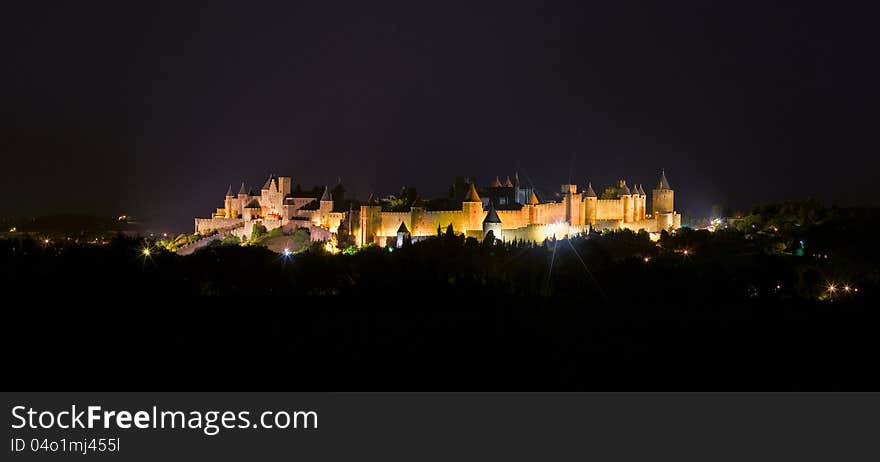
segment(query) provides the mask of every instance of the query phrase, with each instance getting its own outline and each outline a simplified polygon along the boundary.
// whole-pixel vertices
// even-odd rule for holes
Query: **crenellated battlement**
[[[560,200],[540,201],[534,188],[521,186],[517,174],[515,184],[508,176],[504,182],[494,181],[479,193],[473,183],[464,183],[466,188],[458,210],[427,210],[421,206],[413,206],[407,211],[382,211],[381,205],[373,199],[348,211],[334,211],[328,187],[324,187],[321,198],[291,194],[293,183],[289,177],[270,176],[258,193],[242,185],[237,195],[232,195],[231,185],[227,192],[223,208],[218,208],[209,219],[196,219],[196,232],[203,232],[253,220],[278,221],[280,227],[292,220],[307,220],[313,226],[328,230],[333,236],[344,221],[360,247],[370,242],[382,244],[395,237],[402,223],[414,239],[436,235],[438,228],[443,232],[451,225],[455,233],[471,236],[483,235],[492,229],[497,238],[500,233],[503,240],[540,240],[558,234],[567,235],[597,229],[611,228],[644,229],[652,232],[680,226],[681,218],[674,210],[674,193],[662,171],[661,177],[652,193],[652,208],[647,207],[647,195],[641,185],[628,185],[624,179],[606,190],[602,197],[598,197],[591,183],[581,192],[576,184],[562,184]],[[491,210],[493,214],[489,224],[484,223]],[[501,210],[494,209],[495,205],[504,206]]]

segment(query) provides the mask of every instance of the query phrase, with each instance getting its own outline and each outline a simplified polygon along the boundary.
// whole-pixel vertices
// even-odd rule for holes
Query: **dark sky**
[[[653,185],[663,167],[677,193],[677,208],[705,214],[714,203],[748,206],[756,202],[811,197],[839,205],[877,205],[880,107],[877,12],[834,3],[776,5],[771,2],[657,2],[650,6],[618,2],[307,2],[120,2],[76,1],[50,7],[36,1],[5,5],[2,22],[3,58],[0,147],[3,157],[0,211],[19,215],[67,212],[131,214],[163,227],[189,231],[193,216],[206,216],[219,205],[229,184],[261,185],[269,173],[288,175],[308,186],[342,180],[357,197],[390,193],[406,183],[427,196],[443,195],[455,176],[471,176],[482,182],[518,170],[540,187],[554,191],[571,176],[573,182],[605,186],[618,178]]]

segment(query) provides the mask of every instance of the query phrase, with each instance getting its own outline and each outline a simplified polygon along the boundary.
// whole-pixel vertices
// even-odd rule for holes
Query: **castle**
[[[472,181],[466,181],[452,197],[441,206],[418,199],[414,200],[403,210],[389,208],[372,197],[362,204],[343,200],[341,184],[335,190],[336,198],[327,187],[308,192],[292,191],[291,177],[270,176],[258,193],[242,185],[236,195],[230,187],[226,194],[223,207],[216,209],[211,218],[195,218],[195,231],[202,234],[217,231],[250,239],[255,224],[268,231],[278,228],[291,232],[302,227],[308,229],[313,241],[329,241],[342,234],[359,247],[372,243],[382,246],[399,245],[405,240],[417,240],[436,235],[451,226],[454,233],[482,239],[491,231],[494,237],[506,241],[540,241],[554,236],[559,238],[595,230],[612,229],[644,230],[654,232],[681,227],[681,215],[674,210],[674,192],[663,171],[653,193],[649,212],[647,194],[641,185],[630,186],[623,180],[605,190],[600,198],[589,183],[583,191],[574,184],[563,184],[558,198],[541,200],[534,189],[521,184],[517,174],[514,182],[507,176],[503,182],[498,178],[479,190]]]

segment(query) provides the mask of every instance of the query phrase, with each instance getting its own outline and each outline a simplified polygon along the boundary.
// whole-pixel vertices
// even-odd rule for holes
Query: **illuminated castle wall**
[[[302,227],[327,231],[317,234],[323,237],[336,234],[341,223],[346,222],[358,246],[374,243],[383,246],[396,239],[402,223],[414,239],[437,235],[438,229],[443,232],[451,225],[455,233],[480,238],[491,229],[495,237],[507,241],[521,239],[535,241],[554,236],[558,238],[593,230],[625,228],[653,232],[680,227],[681,217],[674,209],[674,192],[662,172],[660,179],[652,193],[650,213],[646,193],[641,186],[629,187],[623,179],[617,184],[615,198],[600,199],[590,184],[581,192],[575,184],[562,184],[560,201],[540,201],[532,188],[520,188],[518,175],[515,184],[508,179],[502,183],[497,179],[484,189],[482,199],[474,184],[470,182],[457,210],[428,210],[419,202],[413,203],[408,211],[383,211],[380,203],[372,199],[358,208],[342,211],[334,209],[334,202],[326,187],[320,199],[313,197],[299,197],[291,193],[292,182],[289,177],[270,176],[258,195],[242,186],[236,196],[229,187],[223,207],[216,209],[211,218],[195,218],[195,231],[199,234],[217,230],[248,238],[256,222],[268,230],[280,227],[291,230]]]
[[[323,228],[334,234],[347,213],[333,210],[333,201],[326,187],[321,198],[307,197],[298,197],[291,193],[291,177],[278,177],[270,176],[258,194],[242,185],[237,195],[233,195],[231,185],[227,192],[224,202],[224,207],[216,209],[211,218],[195,218],[195,232],[203,234],[213,231],[230,232],[238,237],[250,238],[255,223],[265,227],[267,231],[280,227],[290,227]]]
[[[493,231],[494,237],[507,241],[519,239],[537,241],[553,236],[560,237],[586,232],[591,229],[630,229],[636,231],[643,229],[652,232],[680,227],[681,217],[673,208],[673,192],[663,172],[654,193],[652,213],[648,213],[647,196],[641,186],[630,189],[622,179],[617,186],[618,196],[613,199],[599,199],[591,185],[579,192],[575,184],[562,184],[562,200],[541,203],[531,189],[528,203],[508,203],[506,208],[494,210],[500,222],[501,235]],[[402,222],[414,237],[436,236],[438,228],[443,232],[451,224],[455,232],[481,238],[487,231],[484,222],[490,214],[489,207],[495,208],[495,200],[481,200],[472,183],[460,210],[429,211],[413,206],[409,212],[383,212],[380,204],[374,202],[361,206],[358,245],[373,243],[383,245],[396,235]],[[496,179],[486,190],[494,196],[493,190],[507,187]],[[520,191],[515,191],[516,199],[521,199]]]

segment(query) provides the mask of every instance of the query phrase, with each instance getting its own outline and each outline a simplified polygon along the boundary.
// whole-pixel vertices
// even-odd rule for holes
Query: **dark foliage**
[[[144,241],[119,236],[106,245],[48,245],[29,239],[0,240],[0,276],[6,293],[23,296],[9,325],[33,327],[11,331],[6,340],[32,345],[13,367],[36,367],[34,359],[55,348],[80,358],[98,351],[114,360],[117,379],[136,373],[142,361],[158,361],[174,376],[196,380],[233,376],[266,379],[266,383],[312,388],[599,389],[862,389],[878,383],[869,370],[879,346],[872,331],[876,324],[877,252],[871,232],[878,223],[876,211],[838,211],[812,223],[760,235],[729,229],[716,232],[681,230],[652,243],[646,233],[619,232],[540,243],[478,241],[438,230],[439,237],[394,250],[368,247],[352,255],[327,255],[317,246],[302,254],[286,258],[261,247],[210,246],[184,258],[154,247],[144,256]],[[829,283],[848,284],[860,291],[828,297]],[[191,295],[284,295],[270,298],[195,298]]]

